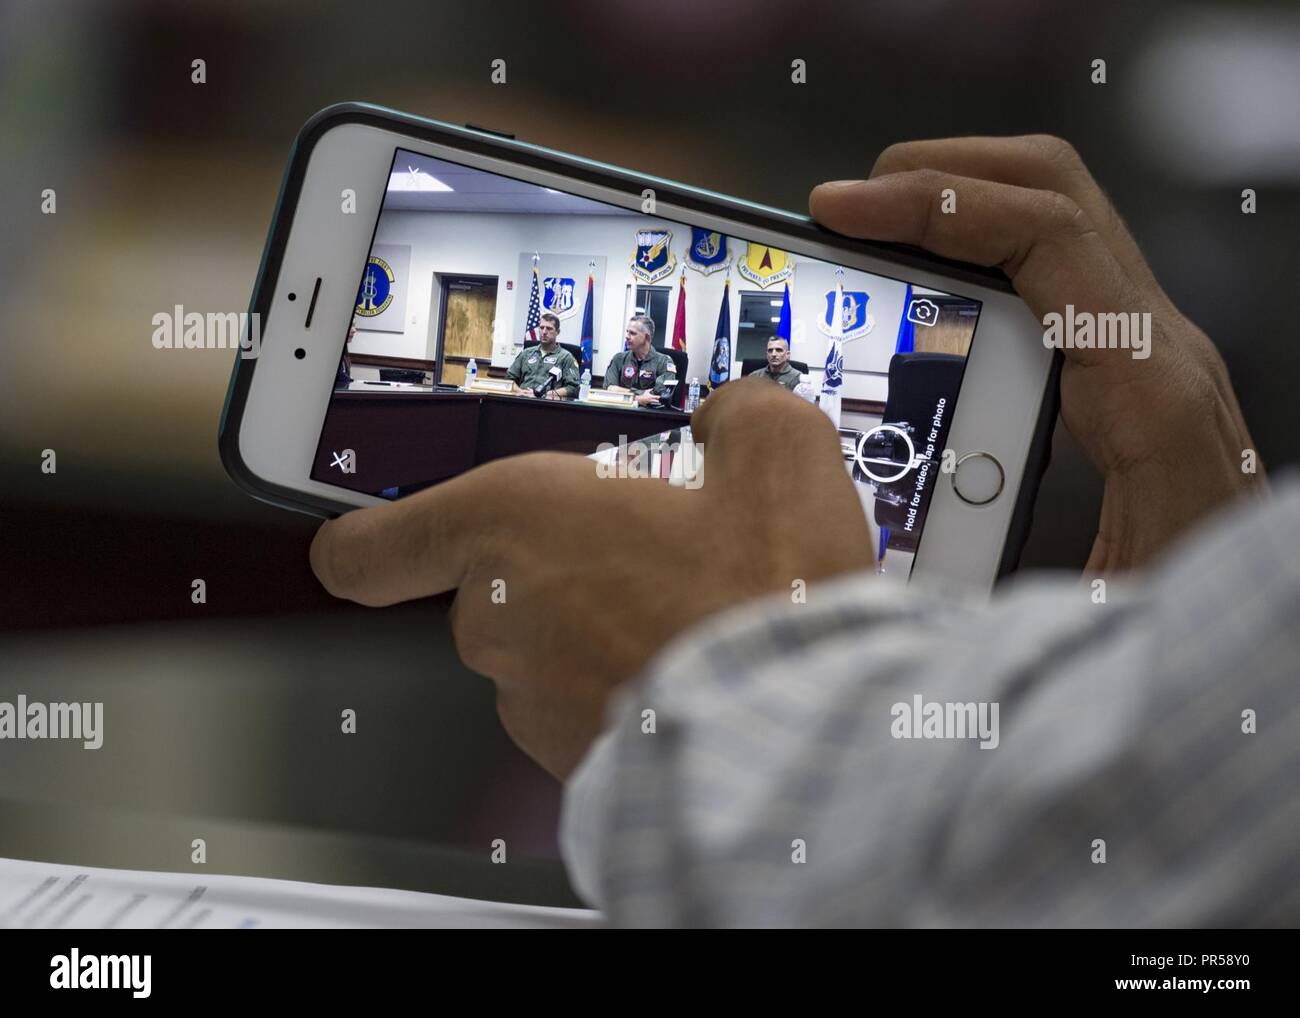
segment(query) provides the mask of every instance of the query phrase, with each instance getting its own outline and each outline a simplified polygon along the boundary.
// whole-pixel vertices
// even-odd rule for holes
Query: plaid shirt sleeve
[[[1183,544],[1163,565],[1125,585],[1110,579],[1101,600],[1090,577],[1019,581],[986,604],[965,603],[937,591],[887,587],[874,576],[857,575],[809,588],[806,605],[778,599],[748,604],[713,619],[672,644],[611,706],[611,723],[567,784],[560,840],[575,887],[617,925],[1110,926],[1295,926],[1300,913],[1300,485],[1287,484],[1268,503],[1237,506]],[[898,706],[917,703],[998,705],[997,739],[929,738],[896,723]]]

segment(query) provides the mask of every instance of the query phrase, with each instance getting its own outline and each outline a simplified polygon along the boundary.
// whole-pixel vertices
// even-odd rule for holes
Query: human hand
[[[319,581],[334,595],[376,607],[456,589],[450,624],[462,661],[496,683],[498,712],[506,730],[520,746],[560,779],[568,775],[601,729],[606,698],[618,684],[635,675],[672,637],[716,612],[746,599],[871,566],[871,535],[856,492],[844,466],[837,431],[817,408],[762,380],[741,380],[722,387],[691,418],[694,439],[708,453],[700,484],[694,491],[653,479],[601,477],[592,458],[562,453],[536,453],[492,462],[391,504],[354,511],[319,528],[310,556]],[[637,547],[654,549],[656,573],[674,575],[689,569],[689,579],[662,597],[644,594],[645,558],[628,552],[634,535]],[[565,535],[583,534],[583,547],[570,550],[568,536],[558,536],[557,520]],[[720,521],[726,521],[725,540],[718,539]]]
[[[1247,490],[1263,491],[1263,474],[1243,473],[1243,452],[1254,448],[1220,355],[1206,335],[1178,311],[1158,284],[1123,222],[1069,143],[1045,135],[1019,138],[964,138],[902,143],[884,150],[867,181],[823,183],[811,193],[810,213],[826,227],[849,236],[917,245],[942,256],[1002,268],[1039,319],[1072,303],[1077,312],[1151,312],[1150,357],[1137,360],[1125,349],[1064,349],[1061,419],[1105,478],[1099,530],[1086,568],[1093,571],[1141,566],[1212,511]],[[942,191],[950,187],[957,194],[957,212],[939,215]]]

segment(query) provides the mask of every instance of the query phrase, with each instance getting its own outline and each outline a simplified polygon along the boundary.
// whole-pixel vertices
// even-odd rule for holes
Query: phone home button
[[[1002,491],[1005,483],[1005,473],[999,461],[987,452],[971,452],[962,456],[957,462],[953,477],[953,489],[961,500],[973,506],[986,505],[995,500]]]

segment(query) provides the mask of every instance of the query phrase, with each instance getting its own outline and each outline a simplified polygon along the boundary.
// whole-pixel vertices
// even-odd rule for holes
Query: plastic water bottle
[[[579,401],[584,401],[588,399],[591,391],[591,373],[590,369],[584,369],[581,375],[578,398]]]
[[[698,377],[693,377],[689,385],[685,409],[686,413],[692,413],[699,407],[700,399],[700,385]]]
[[[467,365],[466,370],[465,380],[467,388],[473,384],[477,379],[478,373],[478,367],[475,359],[471,357]]]
[[[794,391],[794,393],[809,402],[815,402],[815,395],[810,380],[809,375],[801,373],[799,382]]]
[[[695,445],[691,428],[686,426],[680,429],[678,449],[673,464],[673,475],[669,480],[670,484],[692,488],[699,487],[698,479],[702,468],[702,449]]]

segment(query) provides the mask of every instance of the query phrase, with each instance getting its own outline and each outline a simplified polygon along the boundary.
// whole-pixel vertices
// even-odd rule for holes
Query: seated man
[[[356,317],[354,316],[350,324],[345,343],[345,348],[338,367],[334,388],[337,390],[341,389],[345,390],[349,388],[353,380],[351,373],[351,361],[348,350],[357,330]]]
[[[576,398],[580,380],[578,365],[573,355],[558,344],[560,321],[553,313],[545,312],[542,316],[537,330],[541,342],[535,346],[527,346],[516,356],[507,373],[519,394],[555,400]]]
[[[677,380],[676,367],[671,357],[651,346],[656,324],[647,315],[639,314],[630,318],[626,332],[628,349],[617,353],[611,360],[606,370],[604,384],[606,389],[636,391],[636,403],[641,406],[665,406],[670,404]]]
[[[774,336],[768,340],[766,348],[767,368],[752,374],[777,382],[792,391],[797,387],[801,379],[801,374],[790,365],[790,351],[787,339],[780,336]]]

